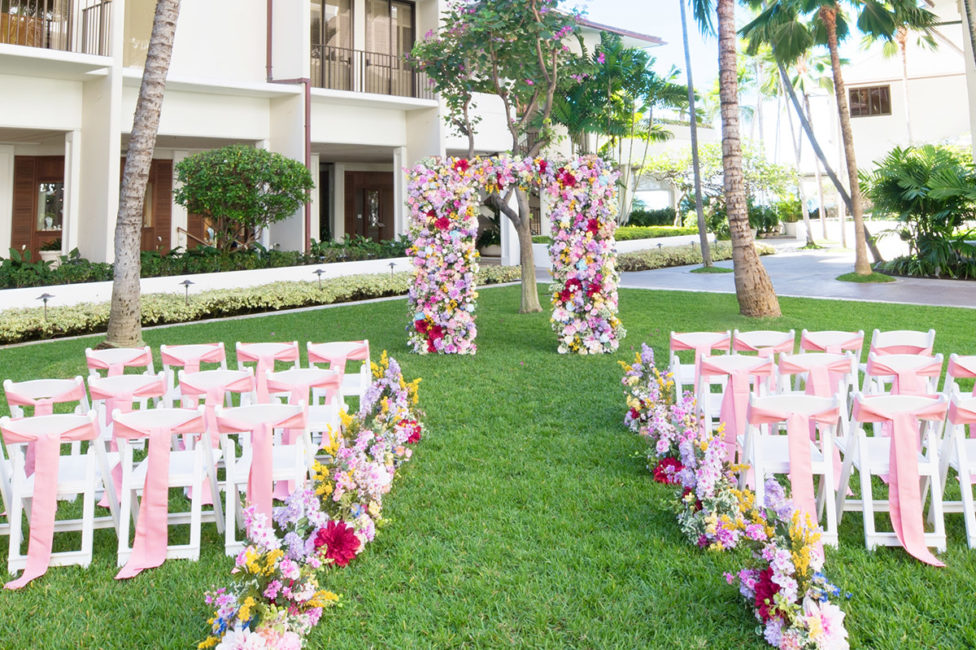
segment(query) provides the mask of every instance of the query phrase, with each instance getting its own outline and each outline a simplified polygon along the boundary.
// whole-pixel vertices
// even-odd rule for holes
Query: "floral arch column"
[[[599,157],[584,157],[558,168],[545,180],[548,193],[552,200],[549,213],[552,243],[549,250],[553,268],[551,289],[553,310],[551,324],[559,339],[559,353],[599,354],[615,351],[626,333],[618,318],[618,292],[619,274],[616,269],[615,231],[617,206],[616,185],[617,174]]]
[[[414,278],[407,299],[413,316],[409,330],[409,343],[416,353],[474,354],[476,350],[475,302],[477,297],[475,283],[478,267],[475,243],[478,229],[477,215],[481,200],[467,160],[453,159],[429,164],[422,163],[409,171],[407,204],[410,212],[409,234],[413,243],[408,252],[413,258]]]

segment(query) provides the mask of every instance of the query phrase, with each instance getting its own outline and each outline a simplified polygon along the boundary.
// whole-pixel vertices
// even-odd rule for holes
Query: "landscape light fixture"
[[[43,301],[44,317],[45,322],[47,319],[47,305],[49,300],[55,297],[55,296],[46,292],[36,298]]]
[[[320,291],[322,288],[322,277],[326,272],[326,271],[320,268],[316,269],[313,273],[318,276],[318,284]]]
[[[392,280],[394,272],[395,266],[395,262],[391,262],[389,263],[390,271],[390,276]]]
[[[662,242],[658,242],[657,245],[658,249],[661,249],[663,247],[663,243]]]
[[[188,279],[187,279],[178,284],[183,286],[185,290],[185,305],[188,306],[189,304],[189,296],[188,298],[189,287],[195,283]]]

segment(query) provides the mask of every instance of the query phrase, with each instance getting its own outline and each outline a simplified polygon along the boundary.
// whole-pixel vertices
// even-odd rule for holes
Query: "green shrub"
[[[643,227],[629,225],[620,227],[616,230],[615,237],[618,241],[636,240],[643,239],[698,234],[698,227],[652,226]]]
[[[794,223],[802,220],[802,208],[800,200],[795,196],[791,195],[774,203],[773,206],[779,221],[785,223]]]
[[[535,244],[547,244],[547,245],[552,243],[552,238],[548,236],[542,235],[532,236],[532,242]]]
[[[144,326],[176,323],[246,314],[401,295],[406,293],[413,276],[410,271],[392,274],[355,275],[323,280],[321,290],[317,282],[280,282],[252,288],[216,290],[190,296],[188,303],[182,294],[149,294],[142,296],[142,321]],[[48,307],[46,320],[42,308],[4,310],[0,325],[0,344],[94,333],[105,330],[109,314],[109,302],[61,307]],[[480,269],[477,282],[482,286],[520,280],[520,267],[487,266]]]
[[[617,260],[618,271],[640,271],[703,263],[700,248],[696,246],[678,246],[619,254]],[[717,261],[732,259],[732,248],[730,243],[724,242],[717,242],[710,247],[712,260]],[[766,244],[756,243],[756,248],[760,255],[769,255],[775,252],[774,248]]]
[[[632,210],[626,225],[633,226],[673,226],[675,219],[675,211],[673,207],[652,210],[644,209],[638,209]]]

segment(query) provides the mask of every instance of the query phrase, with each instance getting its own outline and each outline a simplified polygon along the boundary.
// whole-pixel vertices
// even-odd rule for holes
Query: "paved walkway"
[[[834,249],[812,251],[797,250],[796,241],[763,241],[777,245],[779,252],[775,255],[762,257],[762,261],[770,275],[778,296],[821,298],[870,302],[882,302],[976,308],[976,281],[967,281],[901,278],[889,283],[856,283],[836,281],[837,276],[853,271],[854,257],[852,252]],[[728,293],[735,293],[733,273],[706,274],[689,272],[698,265],[622,273],[620,287],[629,288]],[[715,265],[732,268],[732,261],[722,261]],[[548,281],[549,275],[539,269],[540,280]],[[890,256],[889,251],[883,251],[883,255]]]

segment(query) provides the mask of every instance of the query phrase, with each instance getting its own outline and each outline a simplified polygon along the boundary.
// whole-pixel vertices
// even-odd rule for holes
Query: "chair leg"
[[[856,445],[851,444],[855,440],[852,438],[848,438],[848,445],[842,467],[840,480],[837,485],[837,489],[834,496],[835,500],[835,509],[837,521],[837,525],[839,526],[846,508],[847,495],[850,478],[856,456]]]
[[[938,469],[934,468],[935,474],[931,479],[932,487],[932,501],[929,512],[934,514],[930,519],[934,519],[934,537],[936,541],[935,546],[939,552],[946,552],[946,536],[944,522],[944,514],[942,504],[942,487],[939,480]],[[924,507],[925,500],[924,496],[922,502]]]
[[[873,551],[877,547],[874,514],[873,494],[871,480],[871,472],[868,463],[867,454],[860,454],[862,457],[862,462],[859,468],[859,474],[861,489],[862,511],[864,526],[864,533],[866,548]]]
[[[92,561],[93,551],[93,540],[96,470],[96,460],[93,450],[89,449],[87,454],[85,488],[83,494],[83,499],[81,551],[84,558],[82,566],[88,567]]]

